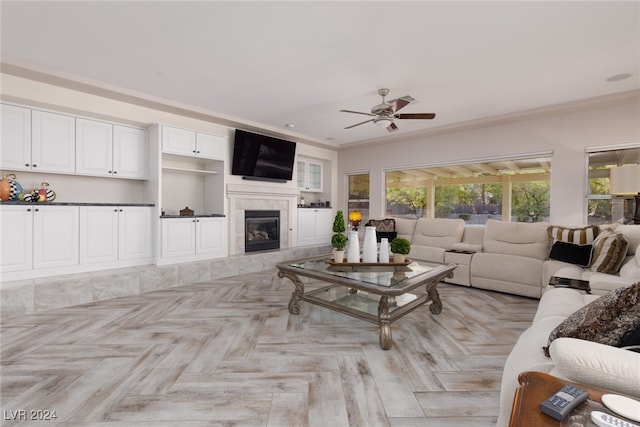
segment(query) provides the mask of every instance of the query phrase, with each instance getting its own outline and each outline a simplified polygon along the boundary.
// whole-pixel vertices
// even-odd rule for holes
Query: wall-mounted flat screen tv
[[[236,129],[235,133],[232,168],[232,175],[240,175],[247,178],[281,181],[292,180],[294,162],[295,158],[296,143],[276,138]]]

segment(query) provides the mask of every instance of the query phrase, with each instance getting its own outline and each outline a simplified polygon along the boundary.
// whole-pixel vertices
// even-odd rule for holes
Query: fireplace
[[[280,212],[277,210],[245,210],[245,252],[251,252],[265,250],[276,249],[280,249]]]

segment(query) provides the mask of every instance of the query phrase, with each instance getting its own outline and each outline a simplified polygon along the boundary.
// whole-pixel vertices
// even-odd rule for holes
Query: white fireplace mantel
[[[297,207],[299,192],[298,188],[272,186],[227,184],[227,197],[229,201],[229,228],[230,232],[229,253],[233,254],[244,253],[244,210],[259,210],[263,209],[276,210],[280,211],[280,248],[287,248],[296,246],[297,236]]]

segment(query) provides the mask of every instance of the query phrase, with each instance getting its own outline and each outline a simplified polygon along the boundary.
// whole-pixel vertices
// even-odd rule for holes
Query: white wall
[[[370,173],[371,217],[382,218],[385,212],[384,189],[384,170],[452,162],[464,162],[494,157],[525,155],[529,153],[549,151],[553,152],[551,176],[551,204],[550,221],[560,224],[579,224],[585,222],[586,158],[585,149],[593,147],[631,144],[640,146],[640,95],[625,96],[615,100],[610,99],[546,112],[516,119],[503,120],[499,123],[480,125],[462,130],[453,130],[428,136],[416,136],[373,145],[364,149],[361,145],[339,151],[338,174],[339,178],[350,172],[366,171]],[[346,205],[346,190],[341,184],[338,188],[339,207],[343,209]]]

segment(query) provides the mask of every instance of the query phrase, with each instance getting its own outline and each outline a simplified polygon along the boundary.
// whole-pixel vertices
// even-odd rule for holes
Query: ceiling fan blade
[[[345,129],[349,129],[353,128],[357,126],[359,126],[366,123],[372,122],[375,119],[370,119],[350,126],[343,128]]]
[[[435,118],[436,115],[433,113],[407,113],[403,114],[395,114],[394,117],[400,119],[431,119]]]
[[[415,100],[414,98],[408,95],[392,100],[388,102],[392,107],[392,111],[395,112],[403,108],[407,105]]]
[[[338,110],[341,112],[353,113],[358,114],[366,115],[371,116],[375,116],[375,114],[350,110]]]
[[[389,126],[386,127],[386,129],[390,132],[392,132],[398,129],[399,128],[395,125],[396,124],[392,122]]]

